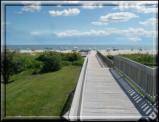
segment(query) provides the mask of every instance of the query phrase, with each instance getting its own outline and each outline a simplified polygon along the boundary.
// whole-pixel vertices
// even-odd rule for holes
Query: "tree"
[[[5,83],[8,83],[10,79],[10,77],[13,73],[14,74],[15,65],[14,64],[13,60],[13,56],[15,52],[11,52],[8,50],[7,49],[2,59],[2,65],[1,70],[3,77]]]

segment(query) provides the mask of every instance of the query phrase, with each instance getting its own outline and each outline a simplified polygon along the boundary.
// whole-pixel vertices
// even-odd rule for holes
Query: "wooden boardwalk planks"
[[[133,104],[126,95],[115,80],[109,70],[109,68],[106,68],[102,67],[97,58],[96,53],[95,51],[91,51],[88,57],[88,61],[84,84],[82,94],[82,101],[80,110],[80,114],[79,116],[80,120],[105,120],[126,119],[130,119],[137,120],[141,118],[140,114]]]

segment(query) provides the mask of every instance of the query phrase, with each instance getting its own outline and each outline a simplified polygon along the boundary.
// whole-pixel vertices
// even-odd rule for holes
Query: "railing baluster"
[[[156,96],[156,70],[155,68],[151,68],[149,67],[134,61],[128,59],[120,56],[113,56],[113,61],[111,60],[107,57],[103,55],[99,52],[96,53],[102,58],[102,60],[110,67],[115,67],[121,71],[132,80],[141,91],[143,91],[144,94],[149,97],[152,96],[152,98]]]
[[[118,56],[114,56],[113,58],[114,66],[127,75],[138,87],[142,90],[145,95],[149,97],[152,96],[152,97],[156,96],[156,69],[148,67],[144,65],[128,59],[126,58],[125,58]]]

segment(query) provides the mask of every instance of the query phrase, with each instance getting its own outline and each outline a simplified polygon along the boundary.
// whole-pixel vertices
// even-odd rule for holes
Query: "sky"
[[[57,44],[86,45],[90,44],[95,45],[114,45],[152,45],[156,44],[155,37],[156,39],[156,30],[157,18],[156,16],[157,12],[157,8],[156,3],[149,5],[138,2],[131,2],[128,4],[125,2],[120,2],[115,6],[99,3],[101,2],[95,3],[91,2],[83,3],[79,5],[72,4],[70,3],[66,5],[60,4],[53,4],[45,5],[39,2],[23,3],[19,5],[6,6],[6,44],[13,45],[55,45]]]

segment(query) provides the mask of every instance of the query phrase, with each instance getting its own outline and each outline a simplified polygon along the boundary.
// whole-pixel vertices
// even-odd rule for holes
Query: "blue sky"
[[[79,6],[64,6],[60,5],[56,6],[45,6],[41,4],[32,3],[20,6],[6,6],[6,44],[18,45],[29,44],[27,45],[38,44],[48,44],[52,45],[59,44],[93,44],[97,45],[99,44],[104,45],[104,44],[139,45],[152,45],[155,43],[154,40],[156,31],[155,29],[157,17],[155,16],[156,12],[156,7],[155,5],[147,7],[143,5],[134,5],[134,3],[131,5],[123,5],[119,4],[118,6],[105,6],[101,4],[95,4],[89,3],[83,4]]]

